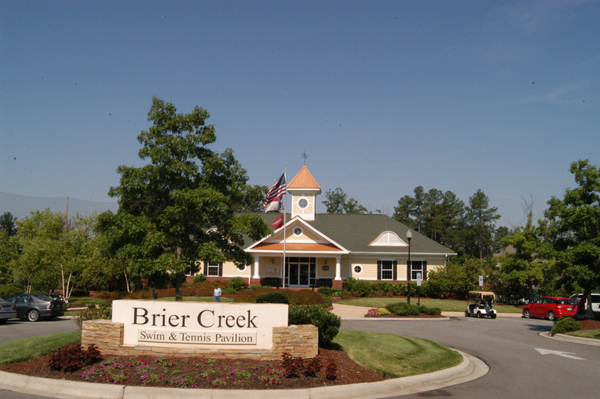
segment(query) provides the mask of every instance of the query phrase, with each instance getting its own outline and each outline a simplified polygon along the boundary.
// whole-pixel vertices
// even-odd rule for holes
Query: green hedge
[[[581,323],[580,323],[571,317],[564,317],[556,320],[553,327],[551,331],[552,334],[566,333],[567,332],[580,330],[582,327]]]
[[[314,325],[318,328],[319,336],[319,346],[323,347],[331,343],[334,338],[338,334],[341,323],[341,318],[319,306],[315,305],[311,305],[307,306],[289,306],[289,325],[303,325],[310,324]]]
[[[285,292],[279,291],[270,291],[268,292],[264,292],[259,294],[256,298],[256,303],[281,303],[285,304],[289,303],[288,297]]]

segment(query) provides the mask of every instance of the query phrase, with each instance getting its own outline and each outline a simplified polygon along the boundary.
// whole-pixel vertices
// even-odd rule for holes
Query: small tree
[[[570,278],[583,288],[588,306],[586,312],[589,317],[594,317],[591,305],[591,291],[600,287],[600,172],[596,166],[590,165],[589,160],[580,160],[571,164],[570,171],[574,176],[578,187],[574,189],[567,189],[563,199],[552,197],[547,203],[551,206],[544,213],[549,222],[547,235],[551,240],[556,252],[557,267],[565,278]]]

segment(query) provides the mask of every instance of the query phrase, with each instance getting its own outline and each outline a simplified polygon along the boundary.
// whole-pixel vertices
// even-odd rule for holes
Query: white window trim
[[[410,269],[411,275],[411,281],[417,281],[417,277],[413,278],[413,262],[423,262],[425,261],[425,259],[421,259],[417,258],[418,259],[411,259],[411,271]],[[421,269],[419,270],[415,270],[415,272],[420,272],[422,281],[426,281],[425,280],[423,277],[423,264],[421,263]]]
[[[207,276],[205,277],[223,277],[219,275],[219,270],[221,266],[220,264],[213,264],[207,263],[206,272],[207,270]],[[216,274],[212,274],[210,273],[211,269],[212,268],[216,268]]]
[[[364,269],[364,267],[363,266],[359,264],[354,264],[352,268],[352,273],[355,275],[359,275],[363,273]],[[360,272],[356,272],[355,268],[357,267],[360,267]]]
[[[298,226],[297,226],[293,228],[293,234],[298,237],[303,235],[303,231],[302,227]],[[296,234],[296,230],[299,229],[300,229],[300,234]]]
[[[381,263],[381,281],[394,281],[393,278],[394,276],[393,263],[395,259],[380,259]],[[391,271],[391,278],[387,279],[388,278],[383,278],[383,273],[384,271],[383,266],[383,262],[390,262],[391,264],[391,269],[386,269],[387,272],[387,270]]]

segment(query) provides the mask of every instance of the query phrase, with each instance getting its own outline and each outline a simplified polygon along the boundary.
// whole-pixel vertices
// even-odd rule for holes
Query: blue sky
[[[218,136],[213,150],[233,149],[237,158],[247,170],[251,184],[272,185],[288,164],[289,180],[302,166],[301,154],[306,150],[309,170],[325,192],[338,186],[372,211],[380,209],[391,215],[399,198],[412,193],[416,186],[452,191],[465,201],[481,188],[502,216],[499,225],[520,225],[524,219],[520,200],[534,195],[539,218],[551,195],[560,196],[575,183],[568,169],[571,162],[584,158],[600,166],[600,1],[121,1],[0,1],[0,192],[33,197],[65,197],[104,202],[116,201],[106,195],[110,187],[119,185],[118,165],[139,165],[137,135],[150,126],[146,117],[154,95],[174,104],[180,112],[190,112],[196,104],[209,111]]]

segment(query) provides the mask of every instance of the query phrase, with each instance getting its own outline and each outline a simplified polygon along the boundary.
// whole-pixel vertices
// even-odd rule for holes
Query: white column
[[[254,274],[253,278],[255,279],[259,279],[260,278],[259,273],[259,261],[260,257],[255,255],[254,258]]]
[[[335,280],[341,280],[341,256],[336,256],[336,271]]]

